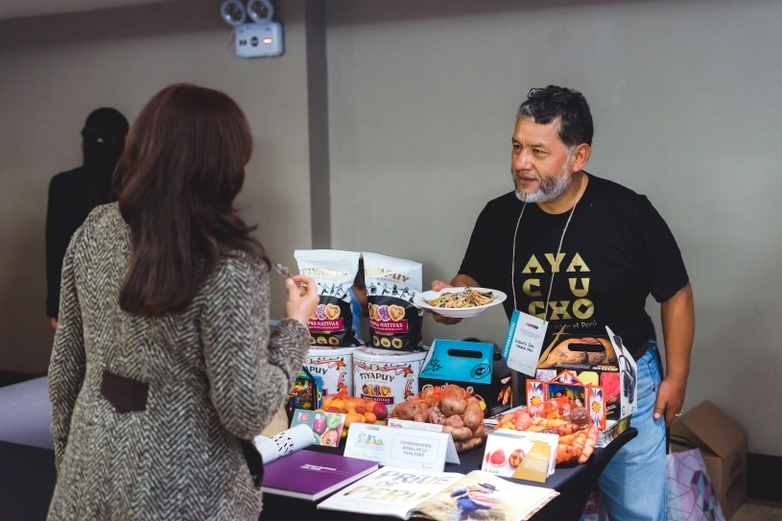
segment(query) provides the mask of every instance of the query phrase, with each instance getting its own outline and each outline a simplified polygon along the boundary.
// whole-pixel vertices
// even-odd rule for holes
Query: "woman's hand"
[[[286,288],[288,292],[288,299],[286,303],[286,316],[299,321],[307,327],[309,319],[314,313],[319,301],[316,282],[312,278],[302,275],[295,275],[286,279]]]

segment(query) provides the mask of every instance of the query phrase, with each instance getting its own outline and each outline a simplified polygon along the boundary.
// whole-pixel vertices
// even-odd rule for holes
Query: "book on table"
[[[481,471],[474,471],[466,474],[405,469],[386,466],[351,484],[318,504],[316,508],[359,513],[391,516],[407,519],[413,515],[422,516],[439,521],[468,520],[519,521],[526,520],[557,495],[556,491],[547,488],[518,484]]]
[[[300,450],[280,458],[265,466],[261,488],[264,493],[274,494],[312,501],[316,501],[342,488],[376,470],[379,465],[375,462],[306,450]]]

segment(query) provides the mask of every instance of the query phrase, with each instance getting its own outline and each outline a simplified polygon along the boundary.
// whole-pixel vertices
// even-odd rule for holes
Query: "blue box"
[[[419,388],[424,389],[427,385],[442,386],[448,384],[458,385],[480,399],[485,404],[484,415],[488,417],[502,412],[512,407],[511,399],[512,395],[510,371],[502,358],[499,348],[492,343],[471,341],[436,339],[430,349],[419,376]]]

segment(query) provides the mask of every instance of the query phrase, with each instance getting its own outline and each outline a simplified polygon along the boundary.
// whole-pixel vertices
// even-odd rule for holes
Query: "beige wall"
[[[46,371],[53,333],[45,316],[44,229],[48,183],[53,174],[81,165],[79,132],[89,111],[100,106],[114,106],[132,120],[145,102],[160,88],[183,80],[227,92],[245,109],[255,137],[255,151],[239,201],[247,222],[259,224],[257,235],[275,259],[293,266],[293,249],[310,247],[309,140],[304,0],[277,2],[276,19],[284,22],[285,54],[277,59],[239,60],[228,47],[231,29],[219,19],[219,1],[196,0],[87,13],[0,21],[0,245],[0,370],[36,373]],[[282,315],[282,278],[273,278],[273,317]]]
[[[667,220],[679,242],[696,291],[697,331],[686,408],[710,398],[750,431],[750,451],[782,456],[780,409],[774,398],[782,361],[782,324],[777,315],[782,306],[782,284],[778,259],[782,246],[782,207],[777,200],[782,188],[781,90],[782,3],[765,1],[612,1],[572,2],[440,0],[422,3],[415,0],[374,1],[333,0],[327,3],[332,195],[332,240],[334,248],[374,250],[423,262],[425,282],[456,274],[476,217],[486,201],[510,190],[509,153],[515,111],[529,88],[552,83],[575,87],[587,96],[595,117],[594,151],[587,170],[645,193]],[[476,336],[502,342],[508,321],[499,307],[450,329],[426,321],[426,338]]]
[[[230,31],[215,15],[219,1],[195,0],[99,12],[0,22],[0,282],[0,369],[37,373],[46,369],[52,335],[44,316],[43,233],[47,182],[54,173],[79,165],[79,130],[88,111],[100,105],[114,105],[132,118],[154,91],[174,81],[190,81],[227,91],[246,109],[256,136],[256,150],[241,203],[249,221],[260,223],[258,235],[276,258],[293,266],[292,249],[311,246],[315,224],[319,243],[327,233],[334,248],[373,250],[423,261],[425,279],[450,278],[458,267],[476,216],[487,200],[509,190],[508,147],[515,110],[528,88],[555,82],[584,91],[595,113],[596,135],[589,170],[646,194],[665,217],[679,241],[695,288],[698,323],[687,407],[710,398],[750,431],[750,451],[782,456],[776,433],[782,426],[774,391],[782,361],[782,328],[776,314],[782,306],[782,284],[776,260],[782,245],[780,204],[782,151],[780,88],[781,2],[760,0],[567,1],[555,3],[533,0],[393,0],[329,0],[326,4],[328,126],[322,129],[323,110],[307,110],[313,95],[324,96],[307,74],[324,74],[323,66],[307,61],[304,0],[277,0],[277,18],[284,22],[286,54],[280,59],[239,61],[226,50]],[[478,336],[501,342],[508,320],[497,308],[449,330],[426,321],[426,338]],[[309,144],[327,135],[331,145],[327,151]],[[283,286],[275,280],[277,310]]]

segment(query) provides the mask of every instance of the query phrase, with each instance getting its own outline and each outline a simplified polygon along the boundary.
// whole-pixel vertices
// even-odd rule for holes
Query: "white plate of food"
[[[416,295],[413,300],[414,304],[431,311],[450,318],[466,318],[478,315],[490,307],[502,303],[506,298],[506,294],[500,291],[486,288],[474,287],[452,287],[437,291],[427,291]]]

